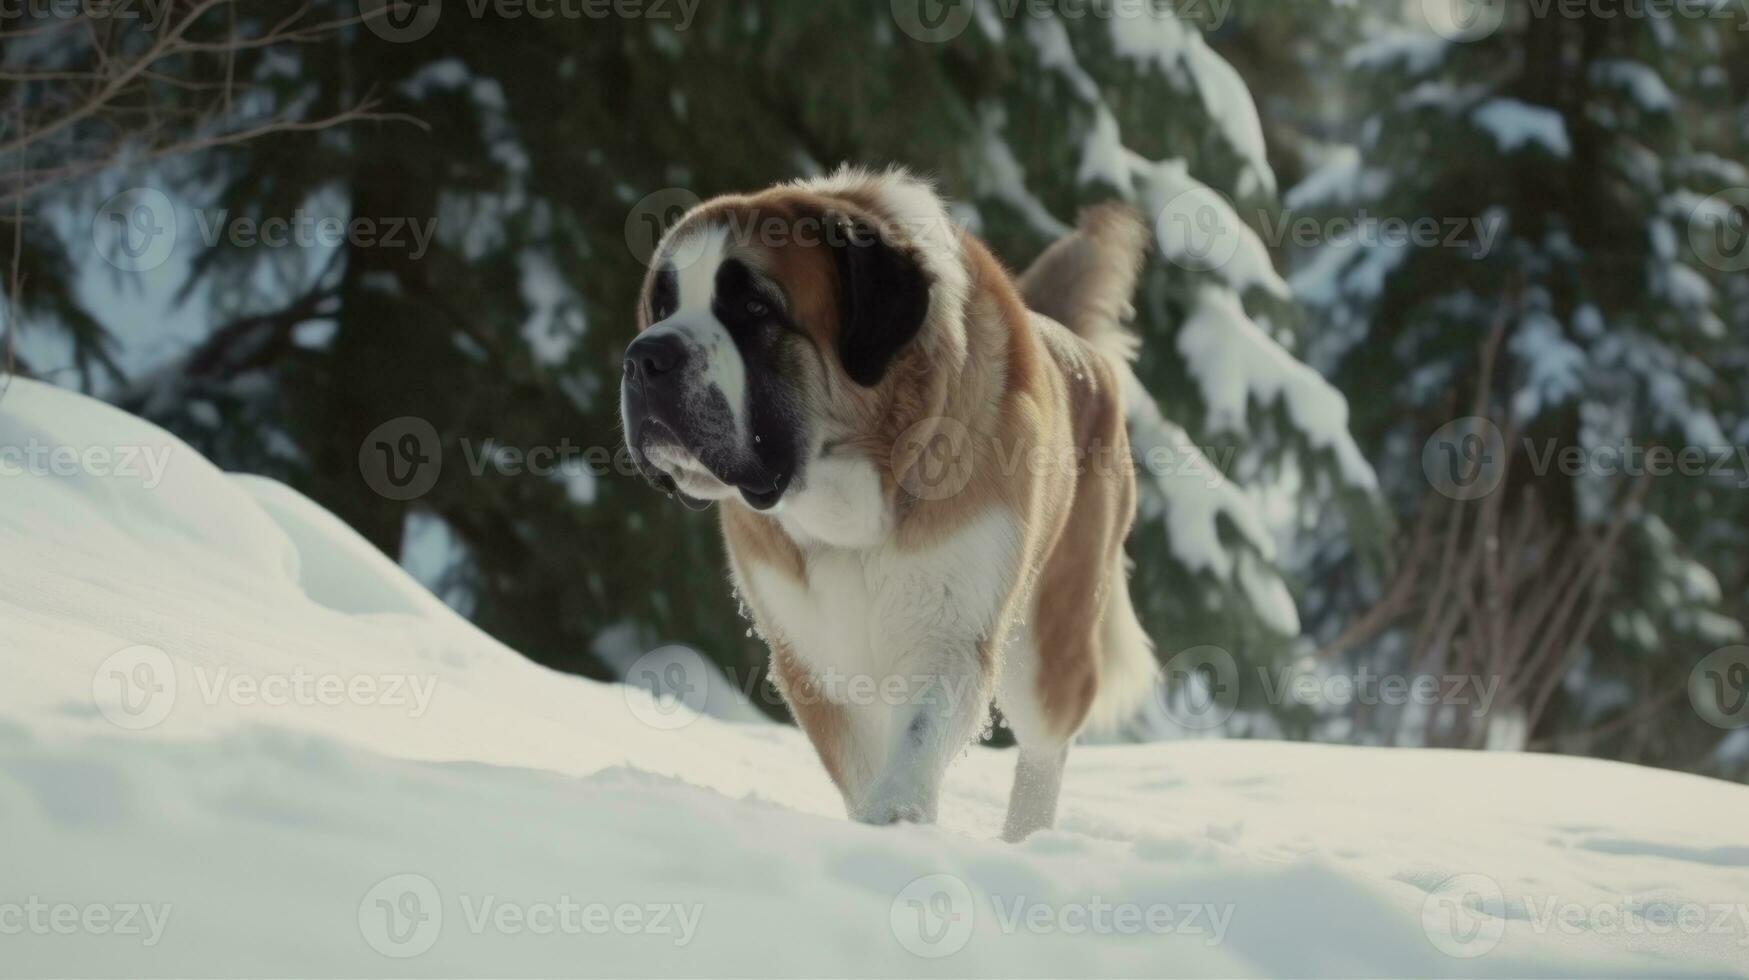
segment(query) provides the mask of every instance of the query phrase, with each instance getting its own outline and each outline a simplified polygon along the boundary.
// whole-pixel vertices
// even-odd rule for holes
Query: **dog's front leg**
[[[977,735],[987,715],[991,692],[990,651],[985,643],[969,639],[964,642],[950,642],[907,659],[901,687],[908,695],[892,709],[889,742],[880,774],[856,806],[852,815],[861,822],[883,825],[898,822],[933,822],[937,815],[941,783],[951,762]]]
[[[883,719],[875,714],[876,706],[835,701],[827,686],[799,660],[786,641],[775,640],[771,643],[773,680],[784,697],[797,723],[808,736],[829,776],[845,800],[847,811],[853,814],[877,774],[881,748],[880,739],[874,735]]]

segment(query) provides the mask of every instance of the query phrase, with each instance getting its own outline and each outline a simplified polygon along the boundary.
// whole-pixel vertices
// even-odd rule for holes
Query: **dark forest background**
[[[13,371],[92,392],[162,424],[228,469],[277,477],[332,510],[491,633],[542,663],[608,680],[642,649],[683,642],[747,678],[764,659],[729,591],[713,515],[682,514],[618,466],[617,374],[650,241],[692,201],[856,163],[900,163],[934,176],[965,223],[1022,267],[1091,203],[1122,196],[1153,217],[1160,240],[1138,304],[1142,380],[1160,408],[1146,435],[1184,465],[1147,472],[1134,590],[1162,659],[1214,646],[1243,678],[1262,670],[1498,677],[1493,713],[1308,707],[1245,684],[1224,734],[1566,751],[1745,778],[1749,738],[1695,705],[1696,665],[1741,643],[1749,596],[1749,475],[1736,451],[1749,443],[1749,167],[1749,23],[1740,4],[1700,2],[1654,18],[1510,0],[1181,2],[1127,17],[1108,3],[1048,5],[841,0],[650,1],[603,14],[597,5],[169,0],[158,20],[42,10],[4,21],[1,162]],[[1727,465],[1643,478],[1596,465],[1616,446],[1696,452]],[[384,480],[373,447],[406,439],[441,465],[411,489]],[[1209,678],[1184,671],[1134,737],[1174,737],[1173,707]],[[1346,231],[1388,220],[1436,222],[1439,240],[1404,244]],[[1470,464],[1492,433],[1500,450],[1452,486],[1440,453]],[[276,217],[306,237],[277,248],[261,236]],[[1572,472],[1536,462],[1546,450],[1579,454]],[[322,218],[368,230],[319,241]]]

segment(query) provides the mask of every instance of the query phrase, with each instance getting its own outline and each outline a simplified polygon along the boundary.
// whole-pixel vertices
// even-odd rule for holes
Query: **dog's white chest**
[[[763,564],[751,567],[747,584],[772,627],[819,677],[848,682],[865,677],[877,682],[908,670],[907,661],[917,656],[980,644],[991,636],[1015,579],[1020,540],[1018,523],[1005,511],[992,510],[927,549],[902,551],[887,544],[864,550],[818,546],[806,552],[805,582]]]
[[[776,632],[816,674],[860,675],[878,671],[875,606],[878,586],[871,582],[862,552],[827,548],[809,555],[805,583],[765,566],[755,566],[749,583]]]
[[[819,543],[843,549],[868,550],[879,546],[890,533],[892,522],[891,510],[883,492],[880,475],[873,464],[864,458],[838,456],[816,459],[809,468],[805,485],[785,499],[777,518],[792,538],[804,544]]]

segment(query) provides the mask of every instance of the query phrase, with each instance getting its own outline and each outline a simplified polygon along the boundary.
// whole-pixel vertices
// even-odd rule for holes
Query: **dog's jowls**
[[[877,824],[935,819],[944,771],[980,730],[994,699],[1021,746],[1004,835],[1014,840],[1053,823],[1068,744],[1087,723],[1120,721],[1151,688],[1155,660],[1130,604],[1122,545],[1134,516],[1135,488],[1120,393],[1134,342],[1122,325],[1146,245],[1145,229],[1129,209],[1111,205],[1088,211],[1076,232],[1055,245],[1016,283],[979,240],[955,227],[931,186],[901,171],[843,170],[833,176],[706,202],[672,228],[658,248],[639,306],[639,335],[627,350],[622,403],[628,446],[644,475],[694,508],[717,502],[734,578],[771,648],[773,676],[856,819]]]

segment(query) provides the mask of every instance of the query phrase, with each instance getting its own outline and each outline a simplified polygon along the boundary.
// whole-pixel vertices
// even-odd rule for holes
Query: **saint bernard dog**
[[[1018,741],[1018,762],[1003,836],[1014,841],[1053,824],[1068,745],[1089,722],[1121,722],[1151,692],[1157,663],[1131,605],[1123,545],[1134,518],[1136,491],[1121,393],[1137,343],[1124,327],[1148,237],[1139,216],[1117,204],[1094,208],[1016,281],[976,237],[955,226],[932,185],[899,169],[880,173],[848,168],[833,175],[706,202],[679,219],[658,244],[639,302],[639,334],[626,350],[621,405],[628,448],[647,480],[695,510],[717,503],[734,582],[771,651],[771,674],[855,819],[873,824],[934,821],[944,772],[983,730],[993,700]]]

